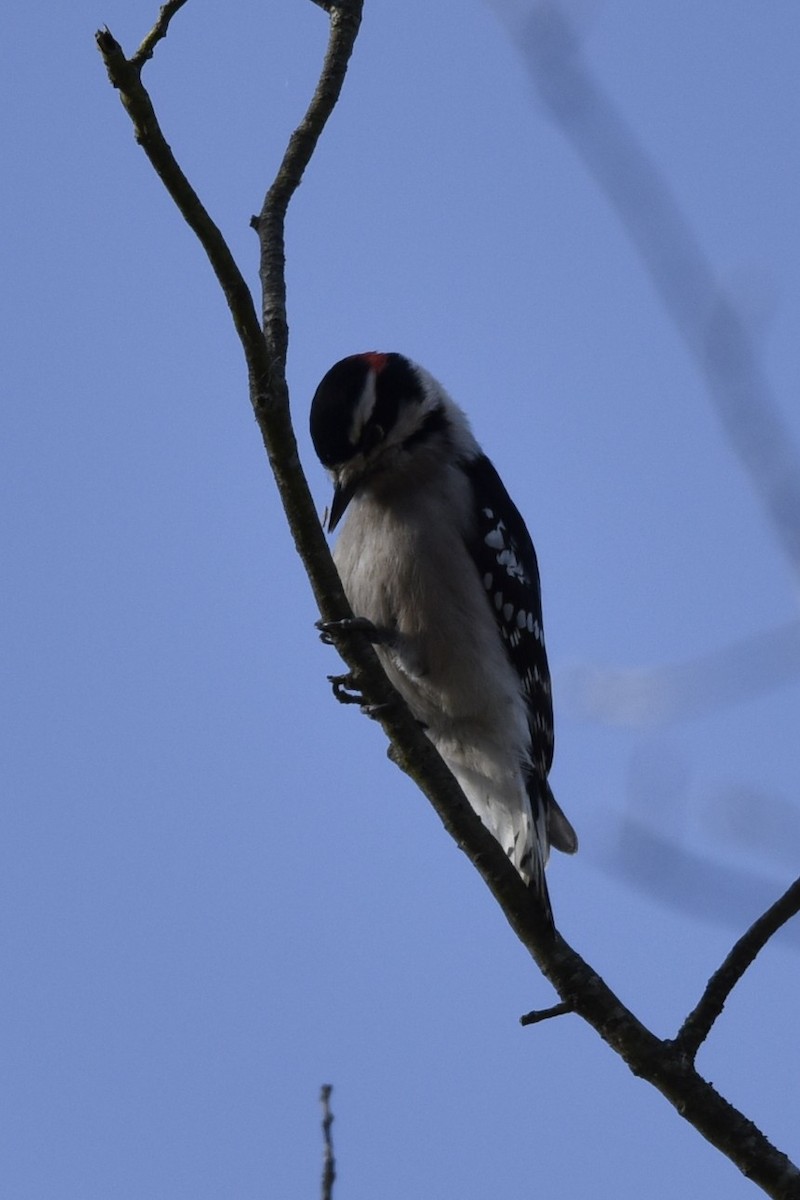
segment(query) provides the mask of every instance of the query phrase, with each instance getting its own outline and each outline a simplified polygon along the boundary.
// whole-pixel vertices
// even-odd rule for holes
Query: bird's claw
[[[361,617],[353,617],[335,621],[318,620],[315,624],[320,633],[321,640],[328,645],[335,645],[338,637],[342,636],[346,637],[356,634],[364,635],[372,644],[388,644],[394,639],[394,635],[388,630],[380,629],[369,620]]]
[[[342,675],[331,675],[327,677],[332,686],[334,696],[341,704],[364,704],[364,696],[356,689],[354,675],[350,672]]]
[[[357,704],[363,714],[373,719],[378,719],[380,713],[388,708],[388,704],[373,704],[367,703],[363,695],[356,687],[354,677],[352,673],[337,676],[333,675],[327,677],[332,686],[334,696],[341,704]]]

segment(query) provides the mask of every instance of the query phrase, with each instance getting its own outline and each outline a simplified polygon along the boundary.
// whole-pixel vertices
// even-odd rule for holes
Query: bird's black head
[[[334,529],[350,501],[362,488],[398,478],[414,464],[436,452],[436,441],[450,435],[452,414],[457,411],[438,383],[424,370],[398,353],[368,352],[343,359],[330,369],[317,388],[311,407],[310,430],[317,456],[332,476],[335,488],[328,530]]]
[[[382,442],[395,425],[401,401],[423,400],[423,390],[417,373],[408,359],[397,353],[369,352],[348,357],[335,364],[325,375],[318,387],[312,402],[310,417],[310,431],[315,450],[322,464],[331,470],[346,464],[357,455],[366,456]]]
[[[426,396],[418,370],[402,354],[368,352],[342,359],[329,370],[319,385],[312,402],[310,417],[310,432],[317,455],[334,479],[334,494],[331,505],[328,528],[331,532],[338,523],[351,500],[368,477],[374,477],[385,465],[398,437],[402,438],[404,421],[398,426],[398,413],[419,410]]]

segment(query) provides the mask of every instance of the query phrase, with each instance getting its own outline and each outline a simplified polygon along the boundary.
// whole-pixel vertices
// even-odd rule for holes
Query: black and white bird
[[[472,807],[540,899],[548,921],[553,922],[544,874],[550,846],[571,854],[577,849],[577,836],[552,795],[548,782],[554,746],[551,682],[545,650],[537,558],[526,526],[493,466],[473,436],[467,418],[432,375],[400,354],[371,352],[345,358],[332,367],[319,384],[311,406],[310,426],[313,445],[335,488],[327,527],[331,532],[348,512],[333,554],[359,628],[366,629],[389,676],[457,779]]]

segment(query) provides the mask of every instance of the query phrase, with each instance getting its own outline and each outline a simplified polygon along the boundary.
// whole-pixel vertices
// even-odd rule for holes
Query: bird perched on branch
[[[548,922],[552,917],[544,871],[551,845],[569,854],[578,849],[575,832],[553,797],[548,782],[554,747],[551,685],[544,641],[538,566],[531,538],[493,465],[480,448],[463,413],[429,373],[400,354],[371,352],[350,356],[335,364],[321,381],[311,404],[310,429],[316,453],[335,484],[328,525],[332,532],[347,513],[333,556],[356,619],[351,625],[369,636],[390,678],[457,779],[471,805],[539,899]],[[322,626],[330,634],[343,623]]]

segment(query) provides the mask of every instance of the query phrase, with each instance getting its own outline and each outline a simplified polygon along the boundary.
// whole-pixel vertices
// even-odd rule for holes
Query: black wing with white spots
[[[475,535],[468,545],[511,661],[520,678],[528,702],[532,763],[543,780],[552,766],[554,742],[551,682],[544,641],[539,573],[535,550],[524,521],[489,459],[482,455],[463,466],[474,488],[476,525]]]

